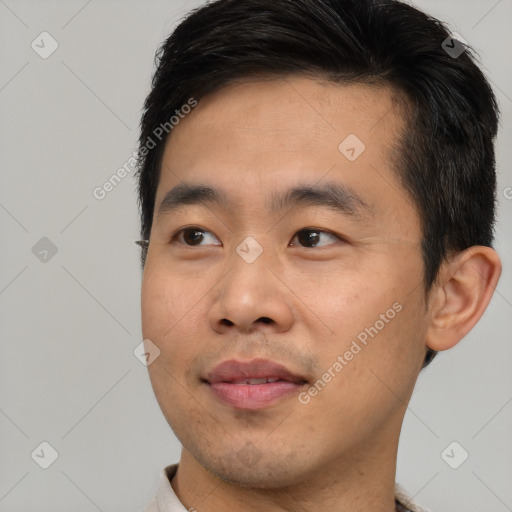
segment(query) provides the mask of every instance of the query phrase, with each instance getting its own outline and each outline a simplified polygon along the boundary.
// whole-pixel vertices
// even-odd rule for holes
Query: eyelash
[[[176,242],[187,247],[193,248],[194,247],[204,247],[200,245],[195,246],[184,243],[177,240],[182,234],[188,231],[193,231],[205,233],[212,233],[205,229],[201,228],[197,226],[188,226],[190,227],[183,228],[174,233],[171,239],[171,243]],[[299,233],[303,232],[324,233],[336,238],[342,242],[347,242],[342,237],[331,232],[326,230],[315,228],[302,228],[295,233],[292,240],[296,238]],[[306,247],[302,246],[302,247],[311,249],[315,249],[319,247]],[[325,247],[322,246],[318,248]]]

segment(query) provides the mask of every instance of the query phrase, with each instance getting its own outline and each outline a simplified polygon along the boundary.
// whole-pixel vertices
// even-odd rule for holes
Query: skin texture
[[[444,263],[426,304],[418,211],[394,174],[391,151],[403,124],[397,95],[389,88],[364,85],[339,85],[303,77],[288,77],[280,79],[238,82],[206,97],[173,130],[165,149],[154,212],[168,191],[182,182],[220,187],[230,197],[230,207],[190,205],[171,213],[154,217],[142,286],[142,334],[160,349],[160,355],[148,368],[153,389],[165,417],[184,447],[177,474],[171,483],[182,503],[199,511],[368,510],[390,512],[394,509],[393,491],[398,441],[402,421],[428,345],[440,351],[455,345],[474,325],[487,305],[500,273],[499,258],[491,248],[473,247]],[[217,364],[228,359],[267,358],[306,378],[305,392],[349,349],[359,334],[383,318],[388,321],[361,348],[308,403],[301,403],[296,393],[258,411],[237,410],[216,399],[201,378]],[[268,195],[300,184],[321,185],[328,182],[349,186],[369,207],[357,215],[346,215],[323,206],[289,208],[273,213],[267,207]],[[248,235],[254,238],[264,251],[253,263],[247,263],[235,250]],[[352,162],[337,147],[351,133],[365,143],[365,150]],[[205,235],[200,245],[186,245],[183,236],[173,237],[183,227],[199,227]],[[320,230],[316,245],[301,245],[297,233],[306,228]]]

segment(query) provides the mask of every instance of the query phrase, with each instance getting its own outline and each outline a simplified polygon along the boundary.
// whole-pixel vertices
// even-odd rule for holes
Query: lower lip
[[[304,385],[285,381],[278,381],[273,383],[259,384],[235,384],[224,382],[214,383],[209,385],[215,396],[225,403],[235,408],[249,410],[256,410],[264,408],[279,400],[297,392]]]

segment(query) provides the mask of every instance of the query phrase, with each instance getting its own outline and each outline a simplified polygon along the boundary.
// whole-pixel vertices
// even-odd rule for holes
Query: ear
[[[471,330],[481,317],[488,305],[498,282],[501,272],[501,261],[496,251],[489,247],[481,246],[473,246],[458,254],[452,259],[445,261],[442,265],[437,279],[429,297],[430,322],[426,338],[426,345],[436,351],[443,351],[453,347]]]

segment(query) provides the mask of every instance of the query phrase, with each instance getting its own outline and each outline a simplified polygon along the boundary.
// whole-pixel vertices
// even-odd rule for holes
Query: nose
[[[294,320],[294,310],[292,302],[293,294],[278,276],[279,272],[272,268],[271,262],[266,259],[263,254],[250,264],[236,254],[232,259],[232,265],[230,270],[215,289],[215,296],[209,314],[209,322],[212,329],[218,333],[225,333],[231,331],[247,334],[256,331],[267,333],[277,333],[286,331],[290,329]]]

